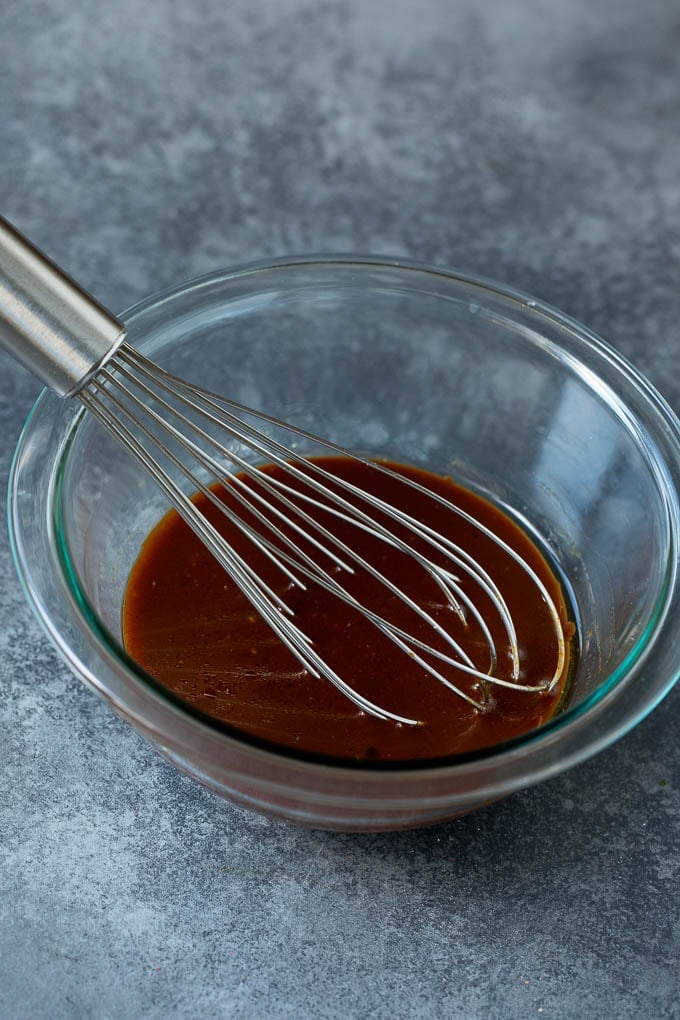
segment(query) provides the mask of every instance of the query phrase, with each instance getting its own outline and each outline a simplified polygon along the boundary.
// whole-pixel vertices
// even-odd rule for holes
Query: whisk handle
[[[126,334],[123,324],[81,288],[0,215],[0,345],[49,387],[62,396],[74,395],[113,353]]]

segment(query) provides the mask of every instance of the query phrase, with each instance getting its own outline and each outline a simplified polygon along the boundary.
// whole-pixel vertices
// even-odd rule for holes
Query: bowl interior
[[[477,489],[508,510],[530,531],[561,572],[580,625],[581,644],[571,708],[613,687],[650,644],[662,609],[674,558],[664,482],[652,438],[622,392],[615,367],[564,323],[526,304],[449,276],[412,269],[338,263],[282,266],[248,274],[214,278],[140,307],[128,319],[130,342],[177,375],[361,452],[422,466]],[[87,416],[74,410],[62,447],[54,483],[54,524],[70,583],[81,601],[103,624],[114,652],[121,642],[121,606],[128,574],[146,535],[168,507],[158,488],[103,429]],[[300,441],[297,452],[314,453],[313,443]]]

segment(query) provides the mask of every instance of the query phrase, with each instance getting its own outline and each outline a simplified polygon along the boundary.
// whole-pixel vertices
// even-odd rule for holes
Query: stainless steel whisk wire
[[[344,680],[317,652],[282,596],[275,592],[200,510],[190,495],[199,492],[281,571],[291,588],[305,589],[305,579],[314,582],[362,614],[430,676],[481,712],[491,706],[490,689],[494,685],[528,692],[551,691],[559,681],[566,663],[566,643],[558,609],[540,577],[511,546],[465,511],[429,489],[379,463],[357,455],[324,438],[179,379],[140,354],[126,342],[124,325],[96,302],[0,217],[0,344],[61,396],[74,396],[115,437],[157,483],[168,500],[307,672],[330,682],[363,712],[409,726],[419,723],[373,703]],[[556,652],[554,674],[539,685],[521,684],[518,640],[507,604],[493,579],[464,549],[392,504],[336,475],[274,438],[272,427],[341,456],[350,457],[427,495],[480,531],[524,570],[545,603],[553,632]],[[409,555],[434,580],[449,606],[464,623],[473,616],[486,641],[489,664],[482,670],[441,623],[346,542],[304,509],[305,505],[348,524]],[[352,574],[356,567],[368,572],[433,630],[447,650],[435,647],[373,611],[343,587],[337,575]],[[498,654],[490,627],[458,575],[475,584],[495,610],[506,634],[511,676],[496,675]],[[231,497],[262,527],[254,527],[217,497],[206,478],[228,485]],[[285,470],[287,482],[261,471],[239,448]],[[476,697],[461,688],[441,671],[447,666],[472,678]],[[185,492],[161,461],[186,478],[192,493]],[[335,576],[301,546],[303,542],[331,564]],[[448,565],[444,567],[410,544],[412,538]],[[400,535],[371,515],[376,512],[398,525]],[[201,470],[186,463],[187,455]]]

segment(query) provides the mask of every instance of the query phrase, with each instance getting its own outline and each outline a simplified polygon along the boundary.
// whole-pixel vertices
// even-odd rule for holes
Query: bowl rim
[[[603,723],[603,715],[614,700],[620,701],[626,684],[629,692],[635,678],[654,650],[659,631],[671,610],[670,595],[680,604],[677,587],[679,519],[677,492],[680,481],[680,421],[662,395],[621,353],[582,324],[537,298],[487,278],[396,256],[321,253],[255,260],[196,276],[137,301],[121,317],[125,322],[203,288],[273,270],[324,266],[365,267],[418,273],[442,278],[513,303],[532,316],[544,317],[570,333],[575,342],[605,362],[633,388],[664,434],[668,453],[674,453],[673,472],[654,461],[667,485],[664,494],[669,523],[670,554],[653,628],[640,640],[608,679],[580,703],[538,728],[505,743],[464,755],[453,755],[444,761],[428,760],[413,762],[360,762],[295,752],[241,733],[195,709],[171,693],[132,662],[102,624],[99,636],[88,630],[88,639],[100,656],[111,657],[138,683],[142,682],[154,699],[161,699],[165,708],[221,737],[270,760],[293,760],[337,775],[342,769],[352,774],[412,777],[425,774],[479,772],[480,766],[538,759],[530,769],[522,769],[521,782],[512,781],[511,789],[543,779],[593,755],[616,740],[643,719],[673,687],[680,674],[680,662],[664,679],[653,684],[646,698],[636,697],[618,722]],[[36,400],[19,437],[10,470],[8,496],[10,546],[22,587],[36,618],[71,669],[98,692],[113,701],[84,662],[77,661],[64,638],[53,625],[48,612],[32,588],[30,566],[23,552],[20,516],[16,500],[20,462],[34,422],[46,402],[58,399],[45,389]],[[556,742],[566,743],[559,761],[540,761],[541,750]],[[590,732],[590,740],[568,741],[569,731],[579,722]],[[91,623],[75,599],[74,607],[81,622]],[[68,435],[74,434],[80,414],[69,429]],[[136,720],[143,727],[148,725],[142,716]],[[668,498],[670,491],[676,496],[672,506]],[[128,708],[122,713],[135,722]],[[63,441],[58,464],[65,455]]]

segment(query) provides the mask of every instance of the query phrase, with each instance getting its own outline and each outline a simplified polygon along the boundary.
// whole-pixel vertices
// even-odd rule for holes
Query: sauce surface
[[[170,511],[150,533],[129,576],[123,609],[123,637],[128,654],[163,685],[206,714],[239,730],[284,748],[342,759],[389,761],[423,760],[470,752],[511,739],[546,722],[564,702],[575,653],[575,626],[569,621],[563,592],[555,575],[529,537],[504,513],[477,495],[447,479],[412,467],[389,463],[390,467],[470,514],[520,554],[541,579],[557,606],[567,642],[567,660],[559,681],[550,693],[530,693],[491,686],[489,709],[480,712],[444,686],[358,612],[307,578],[301,591],[201,494],[193,502],[292,609],[295,623],[313,642],[313,647],[356,691],[388,710],[420,721],[418,726],[399,724],[365,714],[325,679],[308,674],[175,511]],[[522,684],[541,684],[552,676],[557,662],[556,640],[545,600],[524,569],[480,531],[430,496],[355,460],[321,456],[314,463],[393,504],[463,547],[492,577],[502,592],[517,630]],[[489,669],[490,658],[484,633],[469,612],[463,623],[430,575],[404,552],[306,502],[305,509],[424,607],[463,647],[482,671]],[[365,605],[442,651],[446,648],[430,626],[359,566],[352,575],[324,559],[326,570]],[[482,589],[459,572],[463,587],[487,621],[498,650],[498,675],[510,677],[511,658],[502,622]],[[479,699],[479,682],[446,664],[439,669],[457,685]],[[229,507],[238,507],[228,485],[211,488]],[[283,468],[268,464],[261,472],[275,479],[285,479]],[[434,561],[440,555],[424,544],[419,548]],[[280,533],[293,534],[285,523],[277,522]],[[316,560],[322,560],[310,545],[306,547]],[[256,523],[241,507],[239,514]]]

